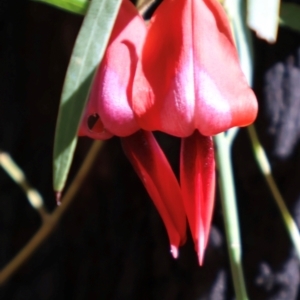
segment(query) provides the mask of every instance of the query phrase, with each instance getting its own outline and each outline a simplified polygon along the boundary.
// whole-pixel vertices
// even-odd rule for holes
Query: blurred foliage
[[[72,13],[84,15],[86,12],[88,8],[89,2],[89,0],[32,0],[35,1],[40,2],[51,5],[56,7],[67,11]]]
[[[300,31],[300,5],[299,5],[292,3],[283,3],[281,4],[280,17],[280,25],[283,25],[288,27],[294,30],[299,31]]]

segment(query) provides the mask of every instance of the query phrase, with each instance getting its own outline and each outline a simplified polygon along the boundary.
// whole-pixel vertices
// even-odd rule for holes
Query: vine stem
[[[296,250],[299,260],[300,258],[300,236],[298,228],[286,205],[282,196],[276,184],[272,174],[271,167],[264,149],[260,143],[255,129],[254,125],[252,125],[247,128],[250,137],[253,150],[257,163],[263,175],[274,198],[282,217],[284,223],[293,244]]]
[[[10,278],[35,252],[54,230],[57,226],[63,214],[71,204],[83,182],[94,162],[99,151],[103,145],[103,141],[94,141],[92,146],[87,155],[81,167],[73,181],[62,200],[62,204],[55,209],[51,214],[44,216],[42,225],[36,233],[29,241],[20,251],[0,272],[0,285],[5,284]]]
[[[31,186],[26,177],[24,173],[14,161],[8,153],[0,151],[0,165],[2,168],[16,184],[18,184],[25,194],[28,200],[31,205],[39,214],[43,221],[49,214],[44,204],[43,198],[38,191]]]
[[[225,133],[221,133],[214,137],[214,139],[217,149],[216,154],[218,170],[219,180],[218,180],[220,189],[222,208],[224,216],[224,220],[227,244],[234,287],[237,300],[248,300],[248,298],[245,284],[241,259],[241,246],[239,226],[234,185],[233,175],[231,161],[231,142],[228,138]]]

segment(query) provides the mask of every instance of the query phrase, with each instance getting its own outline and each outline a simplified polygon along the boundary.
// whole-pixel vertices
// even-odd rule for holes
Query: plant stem
[[[233,175],[231,163],[231,143],[228,142],[228,138],[223,132],[214,137],[217,149],[216,153],[219,178],[218,182],[220,187],[221,200],[224,217],[224,221],[229,255],[232,275],[236,297],[237,300],[247,300],[248,298],[246,290],[241,259],[241,245],[237,210]]]
[[[136,2],[138,3],[137,4],[136,6],[140,14],[143,15],[155,1],[156,0],[140,0]]]
[[[236,47],[238,51],[240,62],[241,67],[249,85],[252,86],[253,68],[253,54],[251,34],[245,22],[246,18],[246,0],[225,0],[225,6],[228,16],[232,23],[233,30],[233,34],[236,42]]]
[[[101,141],[94,141],[94,142],[91,148],[75,178],[66,193],[62,200],[62,204],[54,210],[54,212],[48,215],[44,218],[43,223],[41,227],[37,232],[30,240],[21,250],[0,272],[0,285],[5,284],[16,271],[23,265],[25,261],[29,259],[54,230],[57,226],[63,214],[67,209],[75,197],[76,194],[84,181],[85,178],[102,146],[103,142]]]
[[[9,154],[4,152],[0,151],[0,165],[15,183],[19,185],[19,186],[23,191],[27,197],[28,200],[31,205],[39,214],[42,220],[48,217],[48,213],[46,207],[44,206],[44,202],[42,197],[39,192],[30,185],[26,178],[25,174],[21,169],[13,160]]]
[[[272,175],[271,168],[268,159],[264,150],[262,146],[259,141],[254,125],[248,126],[248,132],[250,137],[253,150],[257,163],[262,173],[266,180],[270,190],[273,196],[281,214],[283,220],[286,228],[293,244],[297,252],[298,256],[300,260],[300,236],[299,231],[295,222],[290,213],[278,188]]]

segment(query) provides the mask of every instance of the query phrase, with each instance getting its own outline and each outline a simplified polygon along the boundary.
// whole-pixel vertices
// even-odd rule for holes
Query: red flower
[[[249,87],[239,65],[238,57],[232,36],[228,20],[222,7],[217,0],[164,0],[155,12],[151,20],[140,60],[138,64],[133,88],[132,107],[135,113],[137,121],[141,128],[151,131],[159,130],[182,138],[180,180],[184,204],[199,260],[201,265],[209,233],[214,200],[215,178],[215,166],[213,144],[211,136],[235,126],[247,126],[255,120],[257,113],[257,103],[254,93]]]
[[[173,256],[177,257],[178,248],[185,240],[185,214],[188,219],[200,264],[202,264],[205,249],[208,239],[213,208],[215,184],[215,165],[213,144],[211,136],[235,126],[245,126],[253,122],[257,113],[257,101],[240,68],[237,54],[225,12],[217,0],[164,0],[152,17],[147,34],[143,21],[128,0],[123,0],[104,58],[97,73],[80,129],[80,134],[99,139],[105,139],[115,135],[121,136],[124,149],[155,204],[166,226],[170,241]],[[180,172],[180,188],[172,171],[163,153],[150,132],[141,131],[135,132],[140,128],[149,131],[159,130],[182,138]]]

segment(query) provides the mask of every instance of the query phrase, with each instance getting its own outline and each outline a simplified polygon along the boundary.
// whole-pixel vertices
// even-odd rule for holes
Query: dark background
[[[167,235],[161,220],[137,176],[124,155],[118,138],[113,138],[106,143],[75,201],[62,219],[58,229],[0,291],[0,299],[24,300],[35,299],[177,299],[218,300],[233,299],[233,290],[224,235],[222,213],[217,196],[210,241],[203,266],[199,268],[190,235],[186,244],[180,250],[180,257],[175,262],[170,255]],[[57,110],[64,77],[73,44],[81,24],[82,18],[39,3],[23,1],[0,0],[0,148],[9,152],[26,173],[31,183],[42,193],[49,209],[54,209],[55,203],[52,187],[52,149]],[[246,282],[250,299],[287,300],[299,299],[299,262],[291,244],[277,208],[263,178],[255,164],[246,130],[242,129],[237,136],[233,150],[233,156],[243,247],[243,257]],[[254,38],[255,52],[255,88],[260,104],[259,116],[256,124],[260,138],[272,163],[273,173],[288,206],[300,226],[300,156],[299,145],[300,121],[300,34],[280,27],[277,44],[271,45]],[[30,206],[21,190],[0,169],[0,264],[1,268],[23,247],[40,226],[39,216]],[[158,137],[174,168],[178,169],[179,140],[159,133]],[[85,156],[91,141],[82,137],[77,150],[71,178]]]

